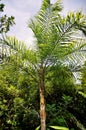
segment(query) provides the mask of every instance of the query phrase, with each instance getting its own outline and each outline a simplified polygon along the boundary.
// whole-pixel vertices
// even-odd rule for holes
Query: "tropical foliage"
[[[71,65],[75,61],[77,61],[77,57],[82,56],[82,51],[86,44],[86,38],[85,40],[86,30],[86,17],[81,12],[71,13],[64,17],[61,13],[63,7],[60,1],[57,1],[55,4],[51,5],[50,0],[43,0],[43,2],[39,12],[37,16],[30,20],[29,26],[34,33],[36,40],[36,46],[32,50],[26,47],[24,43],[19,41],[15,38],[13,38],[6,36],[1,38],[0,41],[1,46],[0,49],[0,103],[0,124],[1,130],[28,130],[28,129],[32,130],[36,129],[47,130],[53,129],[74,130],[80,129],[81,130],[85,130],[86,124],[85,114],[86,110],[85,85],[85,67],[81,70],[82,72],[81,84],[76,86],[74,76],[72,70],[72,65],[76,69],[76,64]],[[3,11],[4,5],[0,3],[0,11]],[[8,29],[12,23],[9,23],[9,27],[3,27],[8,30],[4,32],[5,33],[10,29]],[[1,33],[4,33],[2,29]],[[84,54],[83,52],[83,57],[85,57]],[[81,65],[78,66],[81,67]]]

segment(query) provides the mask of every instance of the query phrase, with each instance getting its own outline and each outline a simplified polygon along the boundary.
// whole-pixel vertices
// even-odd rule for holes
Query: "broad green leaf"
[[[34,130],[39,130],[40,128],[40,126],[39,126]]]
[[[78,93],[84,97],[85,98],[86,98],[86,94],[80,91]]]
[[[58,126],[49,126],[52,128],[58,130],[69,130],[69,128]]]

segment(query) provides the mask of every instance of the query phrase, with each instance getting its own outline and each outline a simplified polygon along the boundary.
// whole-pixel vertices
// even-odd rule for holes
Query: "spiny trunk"
[[[40,88],[40,120],[41,126],[41,130],[46,130],[46,116],[45,107],[45,103],[44,90],[44,75],[43,66],[41,64],[40,69],[40,73],[39,71],[40,75],[40,83],[39,88],[40,86],[39,90]]]

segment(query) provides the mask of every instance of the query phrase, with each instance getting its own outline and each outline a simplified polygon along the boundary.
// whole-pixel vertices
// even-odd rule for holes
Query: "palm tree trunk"
[[[39,85],[40,93],[40,120],[41,126],[41,130],[46,130],[46,116],[45,107],[45,103],[44,90],[44,74],[43,65],[41,65],[40,68],[40,73],[39,71],[40,75],[40,81]]]

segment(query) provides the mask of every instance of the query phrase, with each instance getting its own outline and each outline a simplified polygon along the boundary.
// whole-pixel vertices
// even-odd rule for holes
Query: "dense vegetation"
[[[37,16],[30,21],[29,26],[32,30],[36,38],[36,48],[31,49],[27,48],[25,44],[19,41],[15,38],[8,37],[6,34],[14,23],[14,17],[0,16],[0,31],[1,35],[0,40],[0,130],[35,130],[39,126],[41,126],[41,130],[50,130],[55,128],[61,130],[86,130],[86,119],[85,115],[86,111],[86,61],[82,66],[80,63],[79,67],[72,61],[77,61],[77,57],[85,57],[85,50],[86,42],[85,38],[86,32],[86,16],[81,13],[82,12],[72,13],[68,14],[66,17],[62,17],[62,15],[60,15],[60,11],[62,11],[62,4],[58,1],[51,6],[50,4],[50,0],[43,0],[43,3],[39,12]],[[76,84],[75,79],[73,72],[77,72],[75,71],[80,71],[80,77],[81,83]],[[2,12],[4,8],[4,4],[0,4],[0,11]],[[85,35],[82,37],[78,37],[82,33]],[[74,34],[77,37],[73,37]]]

